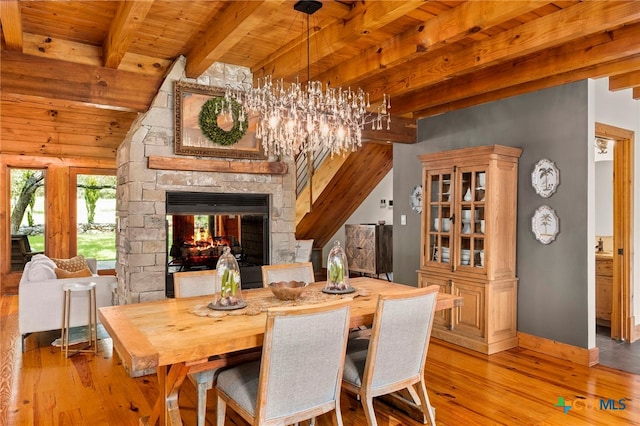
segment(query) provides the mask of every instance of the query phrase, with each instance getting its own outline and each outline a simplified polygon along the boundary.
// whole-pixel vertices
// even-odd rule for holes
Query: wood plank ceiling
[[[32,1],[2,0],[0,4],[1,40],[1,104],[0,153],[46,156],[112,158],[136,116],[148,109],[169,67],[181,54],[187,58],[187,75],[195,78],[217,61],[250,67],[256,78],[268,73],[286,80],[306,79],[306,16],[293,10],[293,1],[278,0],[260,1]],[[609,77],[611,91],[632,87],[634,99],[640,98],[640,1],[343,1],[323,1],[323,7],[311,17],[311,77],[339,86],[363,87],[376,102],[386,93],[392,96],[392,113],[414,119],[586,78]]]

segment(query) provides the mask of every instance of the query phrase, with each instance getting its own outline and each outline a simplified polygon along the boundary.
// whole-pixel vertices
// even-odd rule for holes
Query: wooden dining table
[[[140,424],[182,425],[178,404],[179,390],[188,373],[200,371],[225,365],[225,355],[261,347],[266,326],[266,311],[254,312],[231,311],[212,316],[201,316],[202,308],[212,301],[212,295],[187,298],[167,299],[159,301],[99,308],[99,319],[113,340],[113,346],[130,374],[156,368],[160,393],[150,415],[140,419]],[[378,294],[386,292],[410,290],[414,287],[367,277],[351,278],[350,284],[358,291],[345,295],[325,295],[330,298],[353,297],[351,312],[350,328],[372,325]],[[267,287],[242,291],[249,310],[253,304],[272,300],[276,306],[278,302]],[[448,294],[438,293],[436,310],[449,309],[462,304],[462,298]],[[311,292],[319,293],[325,284],[321,282],[308,285]],[[304,298],[295,302],[301,304],[307,303]]]

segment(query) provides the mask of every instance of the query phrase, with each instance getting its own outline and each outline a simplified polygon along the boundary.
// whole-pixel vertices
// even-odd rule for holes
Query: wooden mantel
[[[151,156],[148,159],[148,169],[167,170],[194,171],[231,173],[268,174],[285,175],[288,171],[288,167],[286,163],[282,162],[255,161],[246,162],[244,161],[219,160],[212,160],[196,158],[182,158]]]

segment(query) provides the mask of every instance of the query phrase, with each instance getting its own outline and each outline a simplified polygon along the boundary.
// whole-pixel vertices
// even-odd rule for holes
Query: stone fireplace
[[[166,295],[165,283],[168,265],[172,259],[167,238],[167,194],[180,193],[231,194],[237,196],[263,193],[269,200],[267,219],[268,235],[267,252],[264,256],[267,263],[284,263],[293,261],[295,250],[295,166],[289,163],[287,173],[223,172],[184,170],[177,168],[167,170],[150,166],[151,158],[185,158],[205,162],[213,159],[174,154],[174,82],[178,80],[220,87],[243,80],[237,75],[251,75],[248,69],[224,64],[216,63],[197,80],[185,78],[185,58],[181,57],[174,64],[148,112],[139,116],[117,153],[118,176],[117,203],[117,256],[116,271],[118,278],[117,298],[119,304],[132,303],[164,299]],[[224,161],[250,163],[255,160],[224,159]]]

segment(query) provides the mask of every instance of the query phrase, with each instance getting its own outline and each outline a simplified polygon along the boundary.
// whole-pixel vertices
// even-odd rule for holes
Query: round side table
[[[64,352],[66,358],[82,352],[90,352],[97,353],[97,320],[96,297],[96,282],[88,283],[68,283],[63,286],[64,296],[63,319],[63,323],[61,339],[62,343],[61,352]],[[69,335],[71,311],[71,295],[76,292],[87,292],[88,300],[88,317],[87,330],[88,344],[79,349],[69,352]]]

